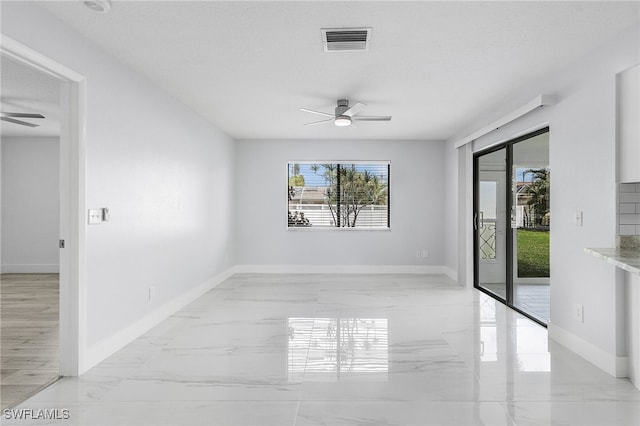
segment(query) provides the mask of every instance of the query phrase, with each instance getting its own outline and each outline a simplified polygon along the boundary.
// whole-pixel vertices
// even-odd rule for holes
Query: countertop
[[[622,269],[640,276],[640,248],[585,248],[584,251],[589,254],[601,259]]]

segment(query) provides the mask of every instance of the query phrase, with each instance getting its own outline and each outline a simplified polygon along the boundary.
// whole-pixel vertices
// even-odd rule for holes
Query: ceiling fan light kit
[[[341,116],[336,117],[334,121],[334,124],[339,127],[345,127],[350,125],[351,124],[351,120],[350,117],[341,115]]]
[[[362,103],[357,103],[350,107],[348,99],[338,99],[334,114],[312,110],[304,108],[300,108],[301,111],[320,115],[331,118],[315,122],[307,123],[304,125],[312,125],[333,122],[335,126],[342,127],[347,127],[351,125],[353,121],[390,121],[392,117],[390,116],[362,116],[356,115],[366,107],[366,105]]]

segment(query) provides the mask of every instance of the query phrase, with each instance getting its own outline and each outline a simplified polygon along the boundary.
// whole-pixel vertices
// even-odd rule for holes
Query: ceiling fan
[[[353,121],[390,121],[392,117],[390,116],[362,116],[357,114],[367,106],[362,103],[357,103],[350,107],[348,99],[341,99],[337,101],[337,106],[334,114],[311,110],[304,108],[300,108],[301,111],[326,116],[331,118],[315,122],[307,123],[304,125],[313,125],[331,122],[333,121],[336,126],[343,127],[351,125]]]
[[[35,118],[40,119],[46,118],[43,115],[35,113],[20,113],[0,112],[0,120],[17,124],[30,127],[37,127],[40,125],[16,119],[17,118],[27,118],[31,119]]]

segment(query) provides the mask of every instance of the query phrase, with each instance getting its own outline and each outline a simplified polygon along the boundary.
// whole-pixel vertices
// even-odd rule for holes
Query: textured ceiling
[[[45,1],[39,4],[127,65],[143,74],[237,139],[317,138],[446,139],[474,120],[474,115],[509,100],[512,94],[527,84],[570,63],[638,21],[639,2],[518,2],[287,1],[283,2],[259,1],[115,1],[109,14],[97,14],[84,7],[81,1]],[[393,115],[392,122],[359,123],[357,128],[337,128],[331,124],[309,127],[302,125],[322,117],[298,111],[299,107],[332,112],[337,98],[344,98],[369,104],[363,115]],[[373,27],[370,51],[324,53],[321,41],[321,27]]]

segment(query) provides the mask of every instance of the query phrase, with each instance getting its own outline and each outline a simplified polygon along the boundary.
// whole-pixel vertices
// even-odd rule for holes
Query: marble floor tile
[[[623,425],[640,425],[640,406],[637,402],[621,401],[601,401],[593,400],[578,402],[520,402],[503,404],[510,415],[518,425],[527,426],[550,425],[608,426]]]
[[[299,402],[259,401],[197,401],[121,402],[106,402],[66,403],[65,408],[59,408],[59,403],[40,404],[36,410],[59,417],[58,419],[45,420],[41,418],[19,419],[5,417],[2,424],[6,426],[27,425],[102,426],[271,426],[294,425]],[[36,417],[38,413],[22,413],[16,412],[14,417],[29,415]]]
[[[324,425],[328,426],[371,425],[437,426],[458,425],[515,425],[504,407],[498,403],[484,402],[453,403],[449,402],[405,402],[389,401],[379,402],[316,401],[301,403],[297,416],[296,426],[309,426]]]
[[[68,418],[54,420],[3,418],[1,424],[120,425],[503,425],[640,425],[640,393],[628,380],[613,378],[574,354],[548,340],[546,329],[476,290],[463,288],[441,275],[236,274],[80,377],[62,379],[19,405],[17,410],[66,410]],[[15,357],[2,371],[2,378],[15,383],[31,377],[22,371],[21,363],[48,364],[45,359]],[[17,340],[10,349],[22,349]]]

